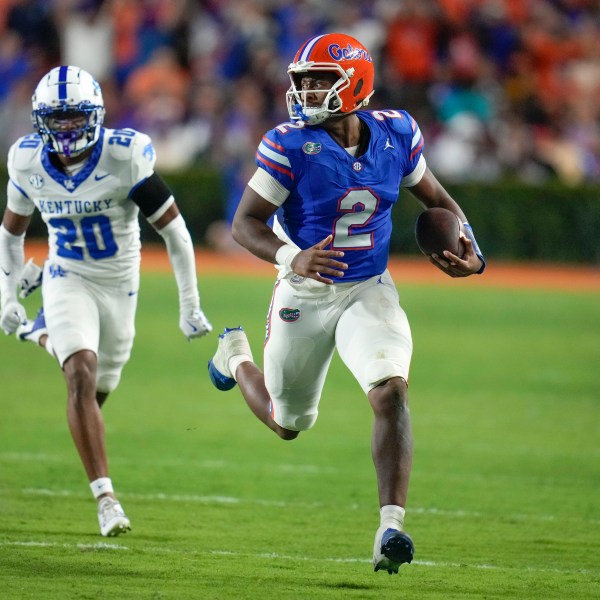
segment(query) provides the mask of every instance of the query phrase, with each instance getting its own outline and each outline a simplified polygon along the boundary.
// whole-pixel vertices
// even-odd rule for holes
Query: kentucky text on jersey
[[[89,214],[103,211],[111,208],[112,199],[105,199],[96,201],[70,200],[56,201],[40,199],[38,207],[41,213],[56,214]]]

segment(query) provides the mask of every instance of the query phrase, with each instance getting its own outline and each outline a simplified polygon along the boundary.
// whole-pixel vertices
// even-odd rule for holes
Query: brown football
[[[424,210],[417,219],[415,227],[415,236],[417,244],[422,252],[428,256],[435,254],[443,257],[443,251],[447,250],[461,258],[464,253],[464,246],[460,238],[460,234],[462,229],[461,223],[457,215],[447,209],[439,207]]]

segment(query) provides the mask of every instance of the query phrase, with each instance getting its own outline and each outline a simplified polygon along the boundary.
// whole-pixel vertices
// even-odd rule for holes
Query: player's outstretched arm
[[[19,215],[6,208],[0,229],[0,328],[8,335],[13,334],[27,319],[25,309],[18,301],[17,292],[24,261],[24,243],[25,233],[30,221],[30,217]]]
[[[212,331],[212,326],[201,309],[197,282],[195,256],[192,240],[184,220],[174,201],[164,214],[157,220],[153,224],[165,242],[178,287],[180,312],[179,328],[188,340],[203,336]]]

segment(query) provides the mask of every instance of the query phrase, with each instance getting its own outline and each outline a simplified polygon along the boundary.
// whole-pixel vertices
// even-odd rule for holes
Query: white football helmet
[[[75,157],[93,145],[98,140],[104,119],[105,109],[100,86],[89,73],[76,66],[61,66],[53,69],[41,79],[32,98],[32,118],[33,124],[50,151],[69,157]],[[79,121],[81,125],[76,128],[60,125],[70,121]]]

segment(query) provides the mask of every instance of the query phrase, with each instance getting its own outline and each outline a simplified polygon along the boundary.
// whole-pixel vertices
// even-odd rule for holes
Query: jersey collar
[[[82,169],[72,177],[66,174],[54,166],[50,160],[50,154],[46,146],[42,149],[41,161],[44,168],[51,178],[61,185],[69,192],[73,192],[83,183],[96,167],[99,161],[102,152],[104,132],[102,127],[98,140],[94,146],[93,150]]]

